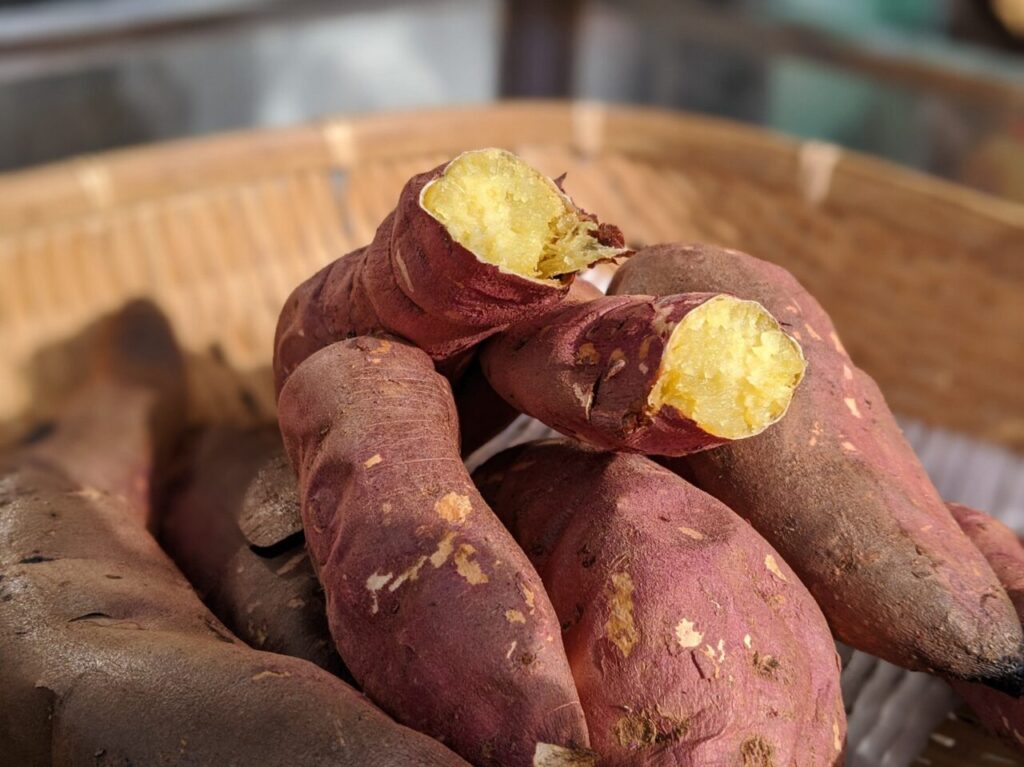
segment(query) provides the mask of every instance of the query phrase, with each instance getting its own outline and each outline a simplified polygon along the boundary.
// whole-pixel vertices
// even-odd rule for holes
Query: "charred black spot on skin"
[[[981,674],[969,677],[965,681],[981,684],[1016,698],[1024,698],[1024,648],[1022,648],[1021,654],[1005,657],[995,664],[994,673],[986,674]]]
[[[19,560],[19,564],[34,564],[54,561],[54,558],[41,555],[33,555]]]

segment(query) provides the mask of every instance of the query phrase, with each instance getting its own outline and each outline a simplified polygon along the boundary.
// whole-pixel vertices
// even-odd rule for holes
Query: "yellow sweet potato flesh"
[[[549,179],[509,152],[497,149],[484,149],[464,153],[450,163],[441,176],[425,188],[422,197],[422,207],[443,225],[454,240],[482,260],[527,278],[548,279],[575,272],[602,258],[615,256],[617,252],[600,244],[595,237],[598,225],[581,217],[578,211]]]
[[[649,399],[652,408],[671,407],[690,418],[709,434],[730,439],[745,438],[761,432],[784,414],[806,367],[800,346],[780,328],[777,322],[760,304],[723,295],[711,299],[686,315],[673,331],[662,359],[660,373]]]

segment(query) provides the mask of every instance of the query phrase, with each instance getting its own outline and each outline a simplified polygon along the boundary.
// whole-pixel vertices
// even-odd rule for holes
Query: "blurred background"
[[[791,134],[834,142],[1012,198],[1024,201],[1024,0],[566,0],[91,0],[0,0],[0,171],[19,168],[85,152],[226,130],[289,124],[329,114],[483,102],[509,97],[570,97],[678,108],[733,118]]]

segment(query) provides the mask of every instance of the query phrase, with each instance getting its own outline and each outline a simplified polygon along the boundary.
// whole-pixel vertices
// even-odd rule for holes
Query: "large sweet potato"
[[[465,763],[434,740],[395,724],[345,683],[306,661],[253,650],[234,638],[204,606],[149,533],[151,476],[184,421],[181,409],[182,371],[165,326],[151,310],[135,305],[118,320],[98,352],[101,373],[68,407],[51,435],[0,460],[0,762],[20,767],[98,765],[347,765],[456,767]]]
[[[817,599],[837,636],[846,643],[909,669],[932,671],[952,678],[978,681],[1018,695],[1024,683],[1021,628],[1012,605],[987,563],[956,525],[898,427],[875,383],[849,359],[829,318],[817,301],[785,270],[742,253],[706,246],[661,245],[645,249],[616,273],[611,293],[672,294],[682,291],[720,291],[760,302],[802,341],[809,368],[784,420],[762,434],[687,458],[686,465],[699,484],[748,520],[786,559]]]
[[[718,501],[643,456],[594,452],[560,440],[518,446],[498,455],[474,474],[486,499],[514,533],[538,569],[562,623],[564,639],[595,748],[606,765],[669,765],[692,767],[711,765],[778,765],[814,767],[841,763],[846,725],[839,685],[839,662],[828,627],[814,600],[780,556],[744,521]]]
[[[460,459],[455,408],[450,388],[424,352],[395,339],[359,338],[333,344],[312,355],[290,375],[279,397],[279,420],[287,452],[298,475],[305,538],[325,591],[329,624],[342,658],[366,694],[400,721],[439,738],[477,765],[583,764],[578,751],[588,744],[586,727],[561,640],[558,621],[534,568],[476,491]]]

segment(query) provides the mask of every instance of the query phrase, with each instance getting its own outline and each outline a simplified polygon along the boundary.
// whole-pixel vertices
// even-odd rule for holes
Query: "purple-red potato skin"
[[[296,288],[286,302],[279,319],[275,341],[274,373],[278,393],[287,377],[306,358],[320,348],[343,339],[385,331],[403,337],[427,352],[440,367],[486,338],[524,318],[535,316],[557,305],[567,292],[573,276],[548,281],[527,279],[484,261],[453,240],[443,225],[420,205],[422,189],[442,174],[448,162],[432,170],[413,177],[402,190],[396,208],[381,224],[372,243],[332,262]],[[596,237],[602,244],[617,248],[624,246],[621,232],[612,226],[600,223]]]
[[[492,387],[515,408],[540,420],[557,431],[603,449],[675,456],[684,455],[724,444],[730,440],[707,433],[693,421],[668,405],[649,413],[648,397],[659,375],[662,355],[675,325],[690,312],[718,294],[709,292],[655,298],[644,296],[608,296],[581,303],[570,302],[530,322],[519,323],[485,344],[480,354],[482,368]]]
[[[453,389],[459,416],[461,449],[462,455],[467,456],[486,443],[510,425],[520,413],[491,388],[479,364],[479,356],[475,356],[469,366],[453,385]],[[563,303],[580,303],[593,300],[604,295],[598,288],[586,279],[577,278],[572,283]]]
[[[691,290],[720,291],[762,303],[802,344],[809,368],[784,418],[762,434],[684,459],[698,484],[748,520],[782,554],[816,598],[838,639],[903,667],[981,683],[1018,694],[1022,685],[1022,632],[1014,609],[990,567],[956,525],[902,434],[874,381],[851,362],[826,312],[785,269],[739,252],[701,245],[650,246],[636,255],[614,276],[609,293],[670,294]]]
[[[963,531],[989,562],[1013,603],[1020,620],[1024,623],[1024,547],[1015,532],[999,521],[982,512],[960,504],[949,503],[948,507]],[[981,685],[954,681],[953,688],[972,708],[983,725],[1016,749],[1024,751],[1024,701]]]
[[[476,765],[529,765],[549,748],[584,749],[588,744],[586,726],[560,636],[558,619],[531,564],[479,495],[459,458],[457,415],[449,386],[424,352],[394,339],[358,338],[334,344],[312,355],[290,376],[279,397],[279,419],[287,452],[298,475],[306,541],[325,591],[329,625],[343,660],[368,696],[403,723],[439,738]]]
[[[283,448],[278,429],[274,426],[251,429],[212,428],[205,431],[190,449],[187,467],[182,471],[160,517],[160,541],[212,612],[237,636],[255,649],[303,658],[345,679],[349,677],[336,651],[327,626],[323,593],[302,539],[297,484]],[[290,518],[300,525],[287,524]]]
[[[828,626],[813,599],[784,561],[748,524],[716,500],[643,456],[595,452],[555,440],[509,449],[473,474],[487,500],[516,536],[537,567],[562,623],[564,640],[590,729],[591,743],[606,766],[667,765],[682,767],[713,765],[781,765],[815,767],[842,763],[846,725],[839,684],[839,663]]]
[[[396,724],[344,682],[303,660],[253,650],[239,641],[207,610],[147,529],[154,473],[185,423],[183,370],[165,324],[135,304],[116,321],[112,340],[97,351],[102,374],[83,389],[57,420],[53,433],[0,459],[0,749],[0,762],[21,767],[97,765],[373,765],[377,767],[465,767],[465,762],[432,739]]]

